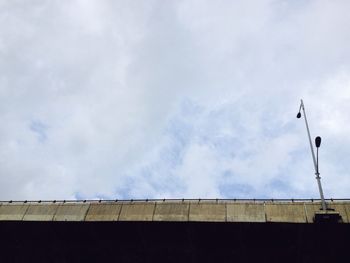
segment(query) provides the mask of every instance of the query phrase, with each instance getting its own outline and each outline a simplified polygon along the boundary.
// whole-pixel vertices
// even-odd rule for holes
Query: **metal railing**
[[[319,199],[302,198],[280,199],[267,198],[257,199],[247,199],[233,198],[219,199],[185,198],[161,199],[156,199],[97,199],[75,200],[10,200],[0,201],[0,203],[100,203],[123,202],[192,202],[196,201],[201,202],[259,202],[257,203],[264,202],[277,202],[275,203],[284,202],[320,202],[323,200]],[[332,198],[324,200],[331,202],[350,201],[350,198]]]

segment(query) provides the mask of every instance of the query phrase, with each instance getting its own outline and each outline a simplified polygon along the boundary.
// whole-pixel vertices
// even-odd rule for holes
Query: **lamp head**
[[[321,144],[321,137],[319,136],[318,135],[315,139],[315,144],[317,148],[319,148]]]
[[[296,117],[298,118],[301,118],[301,113],[299,111]]]

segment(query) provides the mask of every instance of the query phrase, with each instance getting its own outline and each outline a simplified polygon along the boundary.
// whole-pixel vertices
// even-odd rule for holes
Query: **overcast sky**
[[[320,151],[320,170],[326,198],[349,198],[350,182],[350,1],[332,0],[283,1],[279,0],[176,1],[54,0],[0,0],[0,200],[40,199],[141,198],[319,198],[304,121],[296,118],[301,98],[304,99],[312,136],[323,136]]]

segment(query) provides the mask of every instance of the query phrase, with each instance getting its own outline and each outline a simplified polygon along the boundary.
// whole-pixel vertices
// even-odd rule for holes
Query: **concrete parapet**
[[[155,208],[155,203],[153,202],[129,202],[131,203],[126,203],[122,204],[121,213],[120,211],[119,221],[152,221]]]
[[[305,208],[306,216],[308,224],[309,223],[313,223],[314,219],[315,212],[320,211],[320,210],[322,206],[321,202],[312,202],[314,203],[310,203],[304,204]]]
[[[350,203],[343,203],[344,208],[347,215],[348,221],[349,224],[350,222]]]
[[[63,203],[65,204],[60,204],[53,219],[55,221],[84,221],[85,219],[86,214],[89,207],[89,204],[74,203]]]
[[[300,203],[287,203],[283,204],[270,203],[266,203],[265,205],[266,221],[269,222],[281,222],[302,223],[306,223],[306,216],[305,211],[304,204]]]
[[[327,208],[332,209],[334,209],[334,211],[339,213],[342,218],[342,221],[345,223],[349,223],[348,213],[347,215],[345,204],[341,202],[327,202]]]
[[[348,203],[336,202],[327,202],[327,208],[332,209],[334,209],[334,212],[338,212],[342,218],[343,223],[349,223],[349,220],[348,215],[346,210],[348,205],[350,205]],[[305,208],[307,220],[308,223],[313,223],[313,221],[315,213],[321,211],[322,206],[321,202],[315,202],[313,203],[305,203]]]
[[[52,221],[57,210],[59,206],[60,205],[54,204],[30,204],[23,218],[24,221]]]
[[[22,220],[24,216],[27,209],[28,209],[28,205],[23,203],[21,204],[2,204],[0,207],[0,219],[1,221],[14,220]]]
[[[180,202],[178,203],[156,203],[155,211],[153,219],[155,221],[188,221],[189,219],[189,203],[187,202]]]
[[[197,203],[192,202],[194,203],[190,203],[189,216],[189,221],[206,221],[221,222],[225,222],[226,220],[226,206],[225,204],[217,203]]]
[[[9,220],[26,221],[170,221],[182,221],[225,222],[276,222],[299,223],[314,223],[315,212],[320,212],[321,204],[320,200],[311,200],[307,202],[302,201],[276,201],[272,200],[261,201],[209,200],[172,200],[144,201],[140,200],[128,201],[101,201],[97,202],[93,201],[75,202],[70,201],[54,202],[49,202],[45,201],[39,202],[30,201],[22,202],[0,202],[0,220],[5,221]],[[350,223],[350,202],[346,200],[327,200],[327,205],[329,209],[326,213],[338,213],[342,218],[342,223]]]
[[[230,222],[265,222],[265,217],[264,204],[246,203],[248,202],[244,203],[227,203],[226,207],[227,211],[227,221]]]
[[[122,204],[110,203],[97,203],[95,204],[90,204],[90,206],[85,218],[85,221],[116,221],[118,220]]]

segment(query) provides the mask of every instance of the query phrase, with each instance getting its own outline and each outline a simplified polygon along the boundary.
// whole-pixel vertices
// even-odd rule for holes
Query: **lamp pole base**
[[[326,211],[319,211],[315,212],[314,218],[314,223],[342,223],[342,218],[340,214],[338,212],[329,210],[324,210]]]

